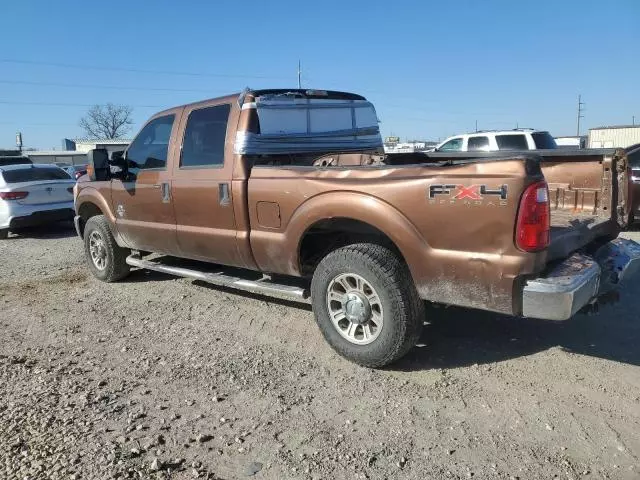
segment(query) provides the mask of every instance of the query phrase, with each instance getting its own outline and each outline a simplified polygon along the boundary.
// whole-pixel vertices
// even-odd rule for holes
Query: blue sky
[[[2,8],[2,32],[0,43],[0,148],[13,147],[17,130],[23,131],[25,147],[61,148],[61,138],[82,136],[77,122],[90,105],[111,102],[134,106],[135,130],[157,109],[254,87],[295,87],[298,58],[303,62],[303,87],[340,89],[364,94],[376,104],[383,134],[434,140],[475,128],[511,128],[523,126],[547,129],[556,135],[575,134],[577,94],[582,94],[585,107],[583,129],[604,124],[640,122],[640,0],[565,0],[528,2],[495,0],[433,2],[427,1],[323,0],[311,2],[293,1],[111,1],[107,2],[26,0],[5,3]]]

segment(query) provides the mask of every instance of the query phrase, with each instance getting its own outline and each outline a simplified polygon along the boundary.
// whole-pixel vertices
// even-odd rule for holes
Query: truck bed
[[[556,260],[567,256],[598,238],[615,237],[626,220],[624,212],[629,206],[625,205],[627,193],[626,155],[624,151],[612,149],[583,149],[579,150],[545,150],[517,153],[527,156],[537,156],[540,160],[541,169],[549,186],[551,213],[551,241],[548,253],[548,261]],[[421,157],[421,163],[461,162],[468,161],[482,162],[495,161],[513,152],[475,152],[453,153],[431,152],[423,154],[399,154],[390,156],[391,163],[407,164]]]
[[[549,249],[548,260],[550,261],[568,256],[571,252],[575,251],[599,237],[610,236],[612,230],[609,218],[585,212],[574,212],[566,210],[552,210],[551,215],[551,236]]]

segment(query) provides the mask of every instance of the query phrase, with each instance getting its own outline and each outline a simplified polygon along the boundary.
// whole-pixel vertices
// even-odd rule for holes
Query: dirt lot
[[[216,478],[314,479],[581,478],[640,478],[640,322],[638,311],[640,279],[621,291],[621,303],[603,308],[598,315],[581,315],[566,323],[534,321],[457,309],[429,309],[422,345],[392,369],[374,371],[353,365],[337,357],[321,338],[308,307],[218,289],[195,282],[137,270],[124,283],[104,284],[87,275],[80,243],[69,227],[33,230],[0,243],[0,478]]]

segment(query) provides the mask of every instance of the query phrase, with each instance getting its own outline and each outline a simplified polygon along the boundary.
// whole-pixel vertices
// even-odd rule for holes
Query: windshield
[[[536,147],[536,149],[556,149],[557,145],[554,138],[547,132],[535,132],[537,133],[531,133]]]
[[[2,176],[7,184],[16,183],[37,181],[68,180],[71,178],[68,173],[57,167],[37,167],[3,171]]]

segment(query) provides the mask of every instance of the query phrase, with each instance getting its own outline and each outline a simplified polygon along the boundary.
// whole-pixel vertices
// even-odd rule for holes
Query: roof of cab
[[[248,95],[258,97],[268,95],[276,95],[293,94],[305,97],[313,97],[346,100],[366,100],[366,98],[360,95],[352,93],[339,91],[314,89],[295,89],[257,89],[259,90],[247,89],[242,92],[235,93],[228,95],[175,106],[156,113],[153,117],[171,113],[175,111],[187,107],[191,107],[204,106],[213,103],[223,103],[236,101]]]

